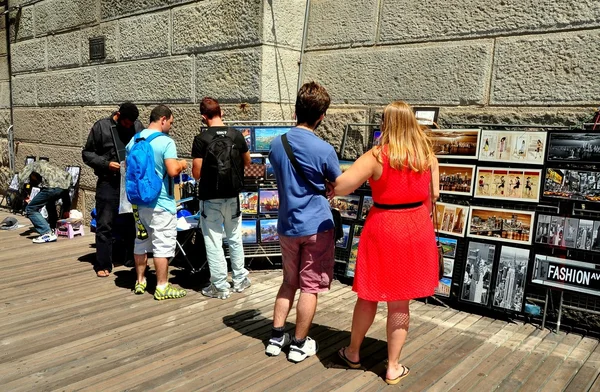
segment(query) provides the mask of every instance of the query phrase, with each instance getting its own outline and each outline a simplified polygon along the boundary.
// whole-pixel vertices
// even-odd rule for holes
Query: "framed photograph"
[[[600,221],[595,221],[594,224],[593,228],[593,232],[591,248],[592,251],[600,252]]]
[[[543,244],[550,244],[550,230],[551,216],[547,215],[539,215],[537,223],[536,231],[535,236],[535,242]]]
[[[475,165],[445,164],[440,162],[439,167],[439,177],[440,193],[445,194],[450,194],[471,196],[473,192],[473,185],[475,173]]]
[[[257,222],[256,218],[251,220],[241,220],[242,243],[247,244],[253,244],[257,243]]]
[[[552,168],[547,168],[544,182],[543,195],[547,197],[575,200],[598,202],[600,201],[600,172],[591,171],[558,169]]]
[[[437,237],[436,235],[436,240],[437,242],[438,240],[441,245],[443,250],[443,254],[444,258],[448,257],[450,258],[454,258],[456,254],[457,242],[457,241],[458,240],[444,237]]]
[[[352,165],[354,162],[355,161],[347,160],[340,160],[339,162],[342,173],[349,169]]]
[[[346,249],[348,245],[348,241],[350,236],[351,225],[343,224],[342,227],[343,232],[344,236],[336,242],[336,247]]]
[[[518,248],[506,246],[502,246],[500,253],[500,258],[498,266],[494,295],[493,306],[518,312],[522,312],[529,259],[530,253],[529,249]]]
[[[252,128],[248,127],[233,127],[237,130],[243,135],[248,147],[249,151],[254,151],[253,135]]]
[[[71,175],[71,185],[69,191],[69,195],[71,200],[73,201],[74,199],[75,193],[78,188],[81,170],[81,166],[68,166],[64,169]]]
[[[271,141],[277,137],[286,133],[292,128],[289,127],[254,127],[254,151],[259,152],[269,152],[270,149]]]
[[[550,219],[548,242],[549,245],[560,246],[564,246],[564,230],[565,218],[557,216],[551,216]]]
[[[428,131],[432,144],[434,152],[438,158],[457,159],[477,159],[479,155],[479,147],[480,129],[435,129]]]
[[[275,242],[279,241],[277,229],[277,219],[262,219],[259,221],[260,229],[260,240],[262,243]]]
[[[258,212],[258,192],[241,192],[239,198],[240,196],[240,205],[242,214],[256,215]]]
[[[516,169],[483,167],[477,167],[476,180],[476,187],[474,197],[482,198],[534,202],[539,202],[540,187],[542,179],[542,173],[541,169]]]
[[[567,162],[596,163],[600,161],[600,134],[596,133],[568,133],[550,132],[548,140],[548,151],[547,160],[550,162]]]
[[[592,243],[593,235],[594,221],[590,220],[580,219],[579,223],[576,244],[575,248],[583,250],[588,250],[588,251],[592,249]]]
[[[444,270],[443,275],[446,277],[452,277],[454,266],[454,260],[455,259],[443,257],[444,266]]]
[[[435,125],[437,121],[439,113],[439,107],[414,107],[413,109],[416,118],[419,124],[428,126]]]
[[[349,260],[347,267],[346,274],[347,277],[354,277],[358,252],[358,246],[363,227],[363,226],[359,225],[355,225],[354,228],[351,245]]]
[[[364,196],[359,217],[359,219],[364,220],[365,220],[369,212],[373,205],[373,198],[370,196]]]
[[[436,205],[436,214],[437,230],[438,232],[463,237],[465,234],[467,223],[469,210],[468,206],[437,202]]]
[[[565,221],[564,231],[564,235],[562,240],[563,246],[566,246],[568,248],[576,248],[576,242],[579,224],[579,219],[575,218],[566,218]]]
[[[452,279],[447,277],[443,277],[438,283],[438,285],[435,289],[434,294],[437,295],[444,297],[450,297],[450,292],[452,283]]]
[[[547,133],[543,132],[507,131],[503,131],[483,130],[480,137],[479,160],[484,161],[523,163],[541,165],[544,163]]]
[[[14,191],[18,191],[17,192],[20,190],[18,178],[18,173],[15,173],[9,185],[8,190]]]
[[[273,167],[268,158],[265,159],[265,163],[266,179],[269,180],[275,180],[275,175]]]
[[[275,189],[259,189],[259,212],[262,214],[278,214],[279,204],[278,191]]]
[[[359,207],[360,201],[360,196],[354,195],[349,195],[347,196],[337,196],[330,200],[331,207],[339,210],[343,218],[354,219],[354,220],[358,218]]]
[[[468,246],[467,259],[465,263],[465,270],[460,298],[461,300],[487,306],[490,294],[490,285],[495,254],[496,249],[496,245],[477,242],[470,242]]]
[[[469,223],[467,233],[467,237],[476,238],[530,245],[532,240],[530,231],[534,222],[535,212],[504,209],[499,209],[475,206],[471,206]]]

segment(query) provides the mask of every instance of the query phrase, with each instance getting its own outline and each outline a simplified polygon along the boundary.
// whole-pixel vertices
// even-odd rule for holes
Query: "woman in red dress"
[[[410,300],[433,295],[438,283],[438,256],[433,225],[430,215],[431,198],[437,199],[439,192],[439,176],[438,165],[428,137],[417,121],[411,107],[403,102],[395,102],[384,108],[381,143],[363,155],[343,174],[336,181],[334,190],[336,195],[346,195],[352,192],[368,179],[371,186],[374,204],[369,213],[364,226],[359,244],[353,289],[358,297],[354,310],[350,345],[338,351],[340,356],[351,368],[360,368],[360,347],[368,330],[373,322],[379,301],[387,302],[388,312],[387,322],[388,366],[385,379],[388,384],[396,384],[409,373],[408,367],[399,364],[399,357],[408,332]]]

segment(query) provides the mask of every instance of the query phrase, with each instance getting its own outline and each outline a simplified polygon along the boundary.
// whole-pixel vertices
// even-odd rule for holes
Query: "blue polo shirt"
[[[312,235],[332,229],[334,226],[329,203],[326,197],[319,194],[296,173],[284,149],[280,135],[271,142],[269,159],[273,167],[278,186],[279,201],[278,234],[293,237]],[[293,127],[287,134],[288,141],[296,158],[303,169],[307,179],[319,189],[325,190],[325,179],[332,182],[336,180],[338,176],[342,174],[336,152],[332,146],[318,137],[312,132],[305,129]]]

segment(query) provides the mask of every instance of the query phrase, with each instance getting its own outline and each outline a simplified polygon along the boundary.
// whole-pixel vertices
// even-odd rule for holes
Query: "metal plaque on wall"
[[[90,60],[103,60],[105,57],[105,37],[97,37],[89,39],[89,52]]]

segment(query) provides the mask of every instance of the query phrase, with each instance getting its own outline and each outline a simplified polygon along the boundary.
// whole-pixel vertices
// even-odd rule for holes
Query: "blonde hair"
[[[384,110],[381,128],[382,132],[380,146],[377,150],[376,157],[378,162],[382,163],[381,157],[382,147],[387,145],[388,149],[387,153],[391,167],[398,170],[408,169],[418,172],[424,172],[430,168],[433,152],[430,140],[424,130],[424,127],[419,124],[411,107],[403,101],[395,101],[387,106]]]

